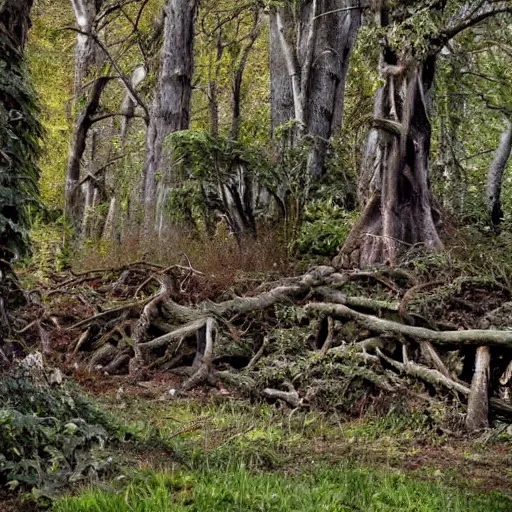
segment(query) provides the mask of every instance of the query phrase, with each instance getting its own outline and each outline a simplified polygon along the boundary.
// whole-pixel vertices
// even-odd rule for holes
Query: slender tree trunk
[[[271,115],[271,127],[272,135],[275,136],[278,128],[291,120],[295,118],[294,112],[293,95],[291,87],[289,71],[287,69],[286,60],[281,46],[277,18],[277,11],[272,11],[270,18],[270,45],[269,49],[270,59],[270,93]]]
[[[96,79],[91,87],[88,103],[79,115],[75,127],[69,153],[66,174],[66,200],[65,205],[67,218],[72,221],[75,228],[79,229],[82,212],[84,208],[84,197],[80,186],[81,168],[82,160],[86,151],[88,137],[90,128],[93,124],[93,117],[99,110],[101,96],[110,78],[108,77],[101,77]]]
[[[401,252],[419,244],[429,249],[439,249],[442,245],[436,226],[437,213],[435,209],[429,182],[429,160],[431,136],[431,128],[428,110],[428,96],[435,74],[435,56],[428,57],[424,62],[409,69],[399,63],[394,53],[387,49],[382,54],[381,71],[387,83],[376,94],[374,130],[370,133],[364,160],[363,179],[368,187],[367,191],[359,189],[368,198],[363,214],[351,232],[334,263],[340,267],[362,267],[381,263],[394,264]]]
[[[143,197],[144,205],[145,229],[147,233],[156,231],[160,234],[167,230],[169,224],[166,212],[168,194],[173,185],[172,160],[170,150],[163,145],[168,134],[188,128],[192,87],[194,27],[197,4],[196,0],[168,0],[166,8],[167,14],[165,21],[161,71],[158,79],[147,136],[147,151],[144,172]]]
[[[93,123],[92,118],[98,110],[100,99],[106,83],[102,78],[96,80],[87,92],[86,85],[87,81],[91,79],[93,72],[104,61],[104,55],[92,37],[79,33],[77,39],[75,50],[75,78],[74,83],[75,105],[85,105],[77,111],[77,119],[69,150],[68,163],[66,170],[65,201],[65,213],[78,232],[80,230],[85,198],[79,186],[82,162],[87,171],[91,170],[91,159],[84,158],[88,135]],[[71,0],[78,28],[81,32],[93,33],[97,14],[101,8],[104,0]]]
[[[460,85],[462,78],[462,63],[454,57],[450,63],[449,71],[445,76],[441,86],[445,95],[439,108],[439,118],[440,122],[439,131],[439,171],[442,175],[445,183],[444,189],[446,200],[446,206],[459,215],[462,213],[467,187],[467,172],[458,160],[463,154],[463,142],[460,135],[460,127],[464,117],[464,104],[467,100],[459,95]]]
[[[512,123],[507,120],[505,129],[501,137],[500,143],[488,173],[487,182],[487,188],[486,193],[489,216],[492,227],[497,228],[503,219],[503,213],[501,205],[501,193],[503,177],[512,152]]]
[[[255,43],[261,32],[259,20],[259,13],[256,11],[254,18],[253,27],[251,31],[248,35],[248,43],[241,49],[239,59],[235,66],[233,71],[232,96],[232,122],[230,135],[233,140],[238,140],[240,132],[240,127],[242,118],[242,114],[241,110],[242,106],[242,92],[243,80],[246,67],[251,51]]]
[[[278,126],[293,120],[296,122],[296,134],[294,142],[305,136],[311,137],[313,141],[308,160],[308,170],[313,177],[320,177],[325,171],[325,159],[331,136],[342,125],[345,86],[350,57],[361,22],[361,10],[358,2],[350,0],[311,0],[301,3],[296,13],[288,3],[273,12],[271,18],[271,82],[272,128],[274,134]]]
[[[83,87],[91,71],[98,62],[99,54],[100,53],[96,43],[93,38],[82,34],[78,34],[75,50],[75,72],[74,87],[75,99],[78,100],[83,96]],[[98,12],[101,8],[103,0],[71,0],[78,27],[82,32],[92,33],[96,17]]]
[[[475,368],[468,401],[468,411],[466,421],[466,428],[471,432],[481,430],[489,426],[488,413],[489,415],[489,394],[490,362],[491,360],[489,347],[478,347],[476,354]]]

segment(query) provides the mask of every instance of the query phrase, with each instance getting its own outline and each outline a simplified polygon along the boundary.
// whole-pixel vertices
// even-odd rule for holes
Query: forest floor
[[[111,389],[96,396],[99,402],[139,440],[139,448],[120,446],[115,455],[121,475],[114,480],[82,489],[76,496],[62,499],[54,505],[53,512],[134,512],[199,511],[360,511],[449,512],[454,511],[503,512],[512,510],[512,445],[504,439],[447,435],[428,427],[420,410],[406,414],[390,411],[385,416],[350,419],[334,414],[277,408],[273,405],[255,404],[234,395],[217,391],[197,390],[188,398],[169,398],[169,391],[175,383],[164,378],[142,385],[122,385],[121,389]],[[162,446],[172,446],[172,451],[162,450]]]

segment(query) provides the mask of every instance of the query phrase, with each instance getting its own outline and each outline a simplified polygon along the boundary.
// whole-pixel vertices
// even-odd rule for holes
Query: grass
[[[125,450],[120,454],[129,470],[117,481],[82,490],[78,496],[61,498],[50,512],[282,511],[447,512],[511,512],[512,498],[507,492],[512,476],[508,468],[512,450],[506,444],[482,445],[475,442],[449,439],[432,431],[416,411],[396,411],[385,416],[346,421],[340,417],[309,411],[279,411],[274,407],[232,398],[216,397],[163,401],[131,394],[129,389],[121,402],[105,396],[103,402],[137,439],[138,449]],[[184,468],[171,456],[158,450],[161,444],[173,447],[190,466]],[[154,395],[161,396],[161,388]]]
[[[51,512],[231,512],[240,511],[291,512],[348,511],[383,512],[509,512],[512,508],[512,501],[498,494],[478,495],[471,496],[461,491],[454,491],[433,483],[417,482],[400,474],[382,474],[369,470],[343,466],[322,468],[291,476],[273,473],[251,473],[242,466],[224,471],[207,471],[191,473],[152,473],[136,479],[124,488],[117,491],[92,489],[77,497],[65,498],[55,504]]]

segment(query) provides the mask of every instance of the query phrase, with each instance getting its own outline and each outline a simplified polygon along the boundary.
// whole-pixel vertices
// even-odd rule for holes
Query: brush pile
[[[328,266],[315,267],[299,277],[288,277],[273,281],[243,277],[229,290],[223,290],[215,281],[188,265],[176,265],[166,268],[145,262],[136,262],[117,269],[96,269],[77,274],[54,275],[26,294],[28,303],[10,323],[10,333],[4,340],[0,356],[7,361],[28,346],[37,346],[45,355],[67,371],[84,371],[106,375],[123,375],[137,383],[163,372],[179,375],[181,384],[176,394],[184,394],[199,386],[209,385],[298,407],[335,407],[349,413],[364,410],[375,397],[398,397],[413,393],[427,402],[436,399],[459,410],[463,403],[465,408],[464,422],[470,431],[486,428],[494,417],[512,418],[509,388],[512,381],[512,291],[498,279],[451,273],[416,259],[413,266],[342,272]]]

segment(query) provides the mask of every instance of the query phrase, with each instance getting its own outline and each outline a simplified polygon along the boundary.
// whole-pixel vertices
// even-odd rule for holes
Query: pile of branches
[[[398,397],[420,381],[424,392],[452,398],[454,402],[467,404],[466,426],[470,431],[487,427],[492,417],[512,418],[512,407],[507,394],[512,378],[512,330],[508,330],[512,308],[512,293],[502,284],[479,282],[478,278],[465,277],[454,281],[420,279],[417,274],[403,268],[342,272],[326,265],[313,268],[303,275],[270,282],[241,281],[237,290],[223,290],[191,265],[164,267],[139,261],[119,269],[97,269],[70,276],[55,275],[44,285],[29,293],[31,304],[16,317],[11,342],[2,344],[3,358],[9,358],[22,343],[37,343],[49,358],[60,354],[60,364],[108,375],[124,375],[136,382],[150,378],[158,371],[180,376],[180,387],[172,392],[183,395],[201,385],[215,386],[300,407],[335,405],[359,382],[359,389]],[[355,393],[351,403],[363,397]]]

